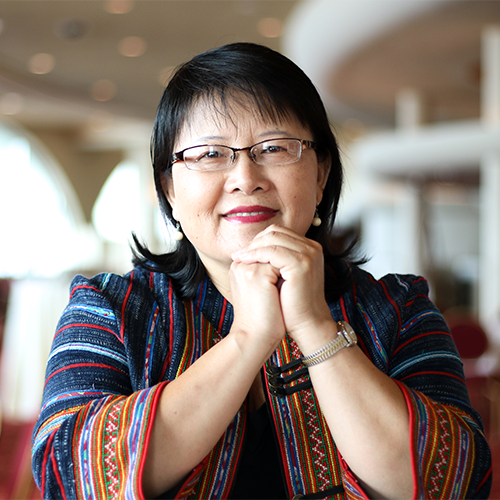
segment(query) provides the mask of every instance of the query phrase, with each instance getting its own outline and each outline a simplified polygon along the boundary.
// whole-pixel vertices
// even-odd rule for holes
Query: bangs
[[[223,87],[224,88],[212,89],[208,92],[201,93],[192,100],[189,109],[184,114],[185,118],[183,126],[189,127],[189,117],[195,108],[201,107],[205,107],[207,111],[214,120],[215,125],[219,126],[224,123],[230,123],[236,127],[237,124],[234,118],[242,110],[260,120],[266,123],[280,124],[294,118],[297,119],[294,113],[282,101],[275,102],[270,95],[266,93],[262,88],[257,91],[253,89],[238,89]]]

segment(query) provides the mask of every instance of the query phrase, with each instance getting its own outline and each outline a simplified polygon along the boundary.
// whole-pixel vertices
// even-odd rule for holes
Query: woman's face
[[[311,224],[317,206],[321,200],[329,169],[327,163],[319,164],[314,149],[304,148],[300,160],[295,163],[279,166],[262,166],[253,162],[246,151],[239,152],[234,163],[228,169],[212,171],[198,171],[188,170],[182,161],[174,163],[171,177],[166,178],[164,184],[166,195],[172,207],[174,218],[180,222],[183,232],[196,249],[209,274],[229,267],[231,263],[231,253],[249,244],[257,234],[271,224],[283,225],[301,235],[305,235]],[[313,139],[311,132],[294,119],[285,120],[279,123],[267,122],[241,105],[233,104],[229,119],[215,112],[213,107],[201,102],[193,108],[175,144],[175,151],[198,145],[215,144],[241,148],[251,146],[266,139],[281,138]]]

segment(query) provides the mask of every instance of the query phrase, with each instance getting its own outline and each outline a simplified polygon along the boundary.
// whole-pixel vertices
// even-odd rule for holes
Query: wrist
[[[303,355],[306,356],[318,350],[336,338],[338,334],[338,324],[332,319],[331,315],[327,319],[320,321],[316,321],[307,328],[302,329],[300,332],[295,332],[290,335],[297,344]]]
[[[309,368],[326,360],[333,356],[338,352],[345,347],[350,347],[357,344],[357,337],[354,331],[350,325],[342,320],[337,323],[337,335],[329,342],[311,353],[302,356],[301,359],[304,365]]]
[[[258,336],[250,329],[233,324],[226,339],[234,343],[238,351],[245,359],[252,358],[258,360],[263,360],[262,364],[275,351],[285,334],[283,332],[281,337],[268,335],[262,335]]]

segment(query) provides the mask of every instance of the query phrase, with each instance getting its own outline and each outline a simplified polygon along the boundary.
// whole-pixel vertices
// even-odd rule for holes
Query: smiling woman
[[[90,279],[75,277],[69,306],[61,317],[49,361],[42,409],[34,432],[33,470],[46,498],[335,498],[487,498],[491,480],[490,457],[480,419],[469,403],[461,362],[443,317],[429,299],[425,279],[414,276],[389,275],[377,281],[348,259],[350,252],[336,248],[333,229],[342,183],[342,171],[337,144],[318,93],[306,75],[286,57],[263,46],[239,42],[200,55],[176,70],[161,100],[153,133],[153,164],[156,189],[165,218],[186,235],[171,252],[156,256],[136,240],[135,268],[124,277],[105,273]]]
[[[251,112],[250,103],[240,104],[232,104],[231,118],[214,120],[217,110],[210,105],[201,103],[192,109],[190,122],[182,127],[175,148],[183,151],[182,160],[178,160],[180,153],[175,154],[171,174],[164,179],[164,186],[174,219],[179,222],[188,239],[193,245],[207,273],[226,298],[231,301],[231,294],[227,276],[234,251],[247,247],[257,235],[271,223],[289,228],[304,236],[310,227],[316,208],[320,203],[329,168],[329,162],[319,163],[315,151],[306,145],[313,145],[311,133],[294,118],[281,119],[279,123],[268,122]],[[198,152],[208,149],[211,157],[200,156]],[[240,147],[218,146],[221,142],[225,144],[238,144]],[[208,140],[212,141],[211,145],[201,145]]]

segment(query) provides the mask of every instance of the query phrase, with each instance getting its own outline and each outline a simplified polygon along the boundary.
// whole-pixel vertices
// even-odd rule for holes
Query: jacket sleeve
[[[90,499],[113,498],[143,498],[141,480],[143,463],[158,397],[165,384],[160,384],[134,392],[131,386],[127,350],[120,327],[119,309],[112,307],[101,290],[107,285],[104,278],[89,280],[78,276],[73,283],[70,301],[59,322],[48,361],[41,411],[34,430],[32,452],[32,466],[35,480],[44,498],[58,499],[86,498]]]
[[[488,498],[491,482],[491,455],[480,416],[471,406],[465,382],[462,363],[448,328],[442,316],[428,296],[428,284],[422,277],[392,275],[382,279],[375,287],[380,295],[357,305],[364,325],[359,327],[364,331],[363,346],[376,365],[398,383],[406,399],[410,420],[410,444],[414,482],[414,498],[456,499]],[[350,498],[366,498],[353,477],[346,468],[345,481]]]

